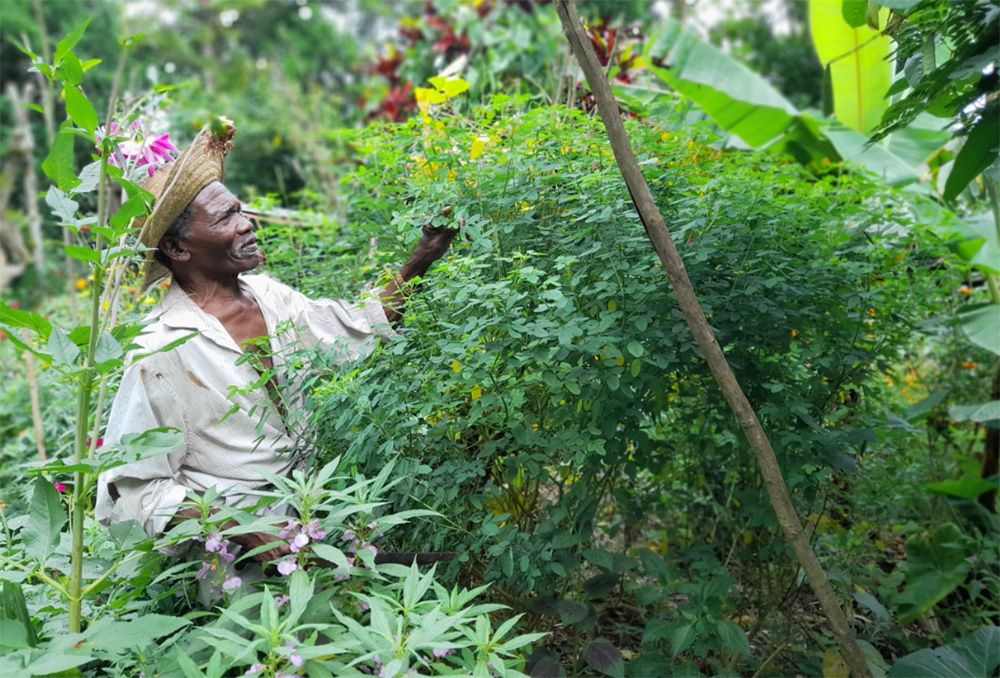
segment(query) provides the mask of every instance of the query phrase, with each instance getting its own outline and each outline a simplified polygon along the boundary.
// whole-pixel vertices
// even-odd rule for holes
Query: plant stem
[[[556,0],[556,7],[566,35],[593,93],[613,151],[633,202],[649,238],[669,278],[674,295],[692,333],[714,377],[748,440],[755,455],[776,516],[829,622],[851,674],[859,678],[871,678],[872,674],[827,577],[811,546],[793,506],[772,446],[756,414],[739,384],[709,324],[688,276],[684,264],[634,155],[608,82],[601,69],[592,45],[583,30],[582,23],[572,0]]]

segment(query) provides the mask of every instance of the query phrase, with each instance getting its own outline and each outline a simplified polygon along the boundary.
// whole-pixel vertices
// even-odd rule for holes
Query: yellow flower
[[[87,287],[88,283],[86,278],[81,277],[77,279],[76,284],[75,282],[76,289],[81,291]]]
[[[475,384],[471,392],[471,398],[474,400],[479,398],[482,396],[482,392],[478,384]]]
[[[798,330],[792,329],[791,331],[791,335],[793,338],[799,335],[799,334]]]
[[[456,360],[452,362],[451,366],[454,372],[458,373],[462,370],[461,363]]]

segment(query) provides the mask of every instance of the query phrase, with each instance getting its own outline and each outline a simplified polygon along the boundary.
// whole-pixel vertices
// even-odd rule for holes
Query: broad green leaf
[[[1000,122],[997,115],[998,106],[994,105],[986,108],[987,112],[968,135],[954,162],[945,184],[944,196],[946,200],[953,200],[972,181],[982,172],[993,164],[997,157],[997,149],[1000,144]]]
[[[983,422],[995,420],[1000,420],[1000,400],[970,405],[956,405],[949,408],[949,415],[953,421],[958,422],[970,421],[977,422]]]
[[[122,656],[129,650],[142,648],[159,639],[191,624],[190,620],[181,617],[156,614],[142,616],[128,622],[113,622],[94,631],[88,631],[82,648],[91,651],[96,650]]]
[[[0,322],[10,327],[27,327],[33,332],[39,335],[42,340],[47,340],[52,330],[52,325],[43,315],[30,311],[12,308],[0,299]]]
[[[889,678],[980,678],[993,675],[1000,663],[1000,626],[985,626],[957,641],[941,647],[924,649],[902,657],[891,669],[888,674]]]
[[[442,93],[447,98],[451,98],[469,89],[470,84],[458,76],[448,77],[436,76],[428,79],[430,83]]]
[[[89,17],[83,23],[78,26],[68,35],[57,43],[53,56],[53,65],[58,66],[61,62],[68,51],[73,49],[86,29],[90,21]]]
[[[21,625],[24,636],[23,640],[27,646],[33,646],[37,644],[37,639],[23,593],[22,584],[3,579],[0,583],[0,620],[7,620]],[[9,644],[6,635],[6,630],[0,636],[0,645]]]
[[[110,218],[110,224],[115,231],[116,236],[121,236],[129,225],[132,219],[137,217],[146,213],[146,207],[141,195],[135,194],[123,203],[117,212]]]
[[[887,623],[891,620],[887,610],[878,600],[874,595],[868,593],[856,592],[853,597],[858,604],[872,611],[880,622]]]
[[[35,485],[30,506],[29,521],[21,533],[26,553],[43,565],[59,541],[61,532],[68,519],[58,492],[50,480],[39,474],[35,479]]]
[[[12,618],[8,618],[0,617],[0,655],[5,654],[18,649],[29,649],[34,646],[29,642],[27,629],[22,622]]]
[[[99,336],[95,349],[94,360],[95,363],[102,363],[109,360],[115,360],[121,358],[124,354],[122,347],[109,332],[103,331]]]
[[[68,245],[64,246],[65,253],[71,258],[95,264],[100,263],[101,259],[101,253],[95,250],[90,247],[77,245]]]
[[[123,436],[117,446],[122,453],[129,461],[138,460],[169,453],[174,451],[184,444],[184,434],[175,429],[163,428],[149,430],[139,434],[130,434]]]
[[[988,273],[1000,276],[1000,243],[992,215],[985,213],[979,213],[969,217],[964,221],[959,221],[956,230],[967,239],[951,244],[951,249],[970,265]]]
[[[75,221],[77,212],[79,206],[77,202],[71,199],[61,190],[55,186],[50,186],[45,197],[46,204],[48,204],[54,214],[64,223],[71,223]]]
[[[624,677],[624,660],[618,648],[606,638],[597,637],[591,642],[583,654],[584,659],[590,667],[606,675]]]
[[[750,655],[750,647],[748,639],[745,632],[740,626],[733,622],[728,620],[722,620],[717,623],[716,629],[723,644],[726,648],[734,652],[738,652],[746,655]]]
[[[46,345],[46,349],[51,356],[53,364],[66,365],[73,365],[81,352],[79,348],[66,334],[63,330],[56,326],[53,326]]]
[[[839,123],[823,127],[823,131],[835,147],[844,160],[857,162],[878,176],[889,186],[899,186],[915,182],[920,178],[915,168],[878,144],[873,144],[862,134]]]
[[[841,13],[844,20],[850,27],[859,27],[866,25],[866,17],[868,0],[841,0]]]
[[[98,124],[97,115],[93,105],[85,95],[75,86],[67,84],[62,91],[65,97],[67,113],[73,121],[81,128],[85,130],[92,136]]]
[[[654,653],[644,653],[637,658],[630,661],[627,666],[629,676],[633,678],[661,678],[672,674],[673,664],[662,653],[652,652]]]
[[[42,168],[46,175],[52,179],[60,190],[67,192],[71,190],[80,183],[73,170],[73,149],[74,139],[72,131],[72,121],[68,120],[63,122],[59,132],[56,136],[45,160],[42,164]]]
[[[57,70],[57,76],[62,78],[68,85],[73,86],[79,85],[82,82],[83,72],[82,64],[73,52],[67,52],[60,67]]]
[[[671,644],[673,652],[673,656],[676,657],[684,652],[695,640],[695,632],[692,624],[688,624],[679,627],[674,630],[671,636]]]
[[[969,307],[959,312],[960,325],[962,329],[972,342],[989,350],[996,355],[1000,355],[1000,304],[988,304]]]
[[[715,47],[700,40],[674,20],[668,19],[662,24],[646,52],[654,64],[650,69],[668,85],[696,103],[722,128],[735,134],[752,147],[760,147],[776,138],[786,130],[798,113],[794,106],[765,80]]]
[[[84,193],[92,191],[96,189],[99,181],[101,161],[95,161],[85,166],[79,174],[80,183],[75,190],[76,193]]]
[[[913,423],[924,418],[936,407],[940,404],[951,390],[946,388],[937,390],[921,400],[907,407],[903,414],[903,418],[908,422]]]
[[[879,6],[895,10],[900,13],[905,15],[918,4],[925,0],[875,0]]]
[[[899,623],[906,626],[929,610],[939,601],[964,582],[972,564],[966,559],[969,554],[966,544],[968,539],[954,523],[944,523],[938,527],[931,538],[913,537],[907,543],[905,590],[896,599]]]
[[[925,488],[936,494],[960,497],[969,500],[974,500],[984,493],[992,490],[996,491],[1000,486],[1000,482],[997,478],[989,479],[984,479],[977,476],[967,475],[957,480],[949,480],[925,484]]]
[[[95,657],[85,654],[68,654],[60,652],[47,652],[24,668],[29,676],[48,676],[59,675],[84,664],[95,661]]]
[[[922,113],[906,126],[894,132],[889,139],[888,150],[905,162],[913,166],[919,166],[950,140],[951,136],[947,129],[947,123],[926,113]]]
[[[889,37],[880,35],[867,26],[852,27],[845,21],[840,3],[827,0],[809,0],[810,34],[821,63],[830,65],[835,115],[845,125],[863,134],[869,134],[879,123],[888,103],[885,96],[892,82],[891,67],[888,59],[891,48]]]

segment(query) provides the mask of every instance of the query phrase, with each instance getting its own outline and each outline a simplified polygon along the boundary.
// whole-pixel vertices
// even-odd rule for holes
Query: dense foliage
[[[44,267],[4,290],[0,408],[0,671],[5,675],[236,676],[408,675],[847,675],[842,659],[779,529],[749,448],[700,355],[632,205],[586,90],[552,62],[567,59],[551,8],[523,2],[356,3],[356,18],[402,16],[396,46],[376,54],[320,16],[322,4],[228,1],[165,4],[180,25],[198,27],[187,41],[167,32],[122,41],[130,63],[113,78],[94,23],[118,21],[105,3],[72,5],[61,18],[23,3],[10,15],[32,44],[46,37],[39,15],[68,32],[48,57],[31,56],[70,118],[40,153],[52,244],[50,257],[68,256],[71,292],[57,296]],[[643,26],[614,23],[642,19],[641,3],[594,3],[589,35],[611,77],[629,93],[628,135],[720,344],[778,454],[793,500],[875,676],[995,673],[1000,574],[994,474],[979,464],[996,432],[996,243],[1000,210],[989,174],[966,177],[960,202],[943,202],[931,183],[902,191],[860,165],[838,162],[827,141],[809,146],[810,158],[731,148],[730,127],[707,117],[730,106],[760,116],[762,105],[739,97],[725,55],[684,40],[718,65],[713,96],[666,60],[655,67],[664,91],[645,72]],[[366,360],[341,364],[330,355],[301,354],[294,367],[310,364],[305,392],[282,394],[313,445],[307,467],[258,494],[257,508],[286,501],[296,515],[279,526],[232,507],[213,514],[214,493],[189,499],[198,514],[154,541],[134,521],[105,530],[92,519],[94,480],[103,469],[168,450],[179,432],[155,430],[98,450],[109,402],[142,318],[162,291],[138,289],[133,221],[150,208],[137,158],[116,155],[126,137],[99,129],[100,92],[137,89],[175,72],[169,84],[111,109],[138,136],[159,134],[165,110],[182,140],[220,105],[244,112],[227,176],[252,202],[269,274],[312,296],[351,298],[388,279],[409,253],[423,223],[451,224],[444,207],[465,222],[447,257],[409,289],[405,323]],[[901,56],[937,31],[953,42],[959,25],[983,23],[992,4],[962,18],[940,3],[885,0],[915,15],[896,36]],[[268,575],[232,569],[231,537],[241,531],[268,531],[296,546]],[[456,551],[459,557],[427,569],[375,563],[384,551]],[[793,110],[780,133],[802,144],[833,129]],[[468,79],[423,81],[463,58]],[[944,191],[950,150],[929,165]],[[773,76],[773,55],[755,49],[757,67]],[[961,118],[975,131],[993,108]],[[746,21],[723,31],[732,40],[753,27]],[[43,393],[34,422],[29,382]],[[803,45],[800,21],[788,49]],[[50,458],[40,460],[35,424]]]

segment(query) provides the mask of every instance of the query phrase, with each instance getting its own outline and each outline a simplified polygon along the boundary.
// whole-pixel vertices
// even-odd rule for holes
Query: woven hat
[[[146,217],[138,219],[136,225],[142,227],[140,234],[141,241],[147,248],[143,289],[172,273],[167,267],[155,260],[153,253],[163,236],[177,218],[208,184],[224,180],[224,159],[232,147],[236,128],[228,118],[219,117],[203,127],[189,146],[183,150],[176,160],[160,167],[144,184],[143,188],[155,196],[153,211]]]

